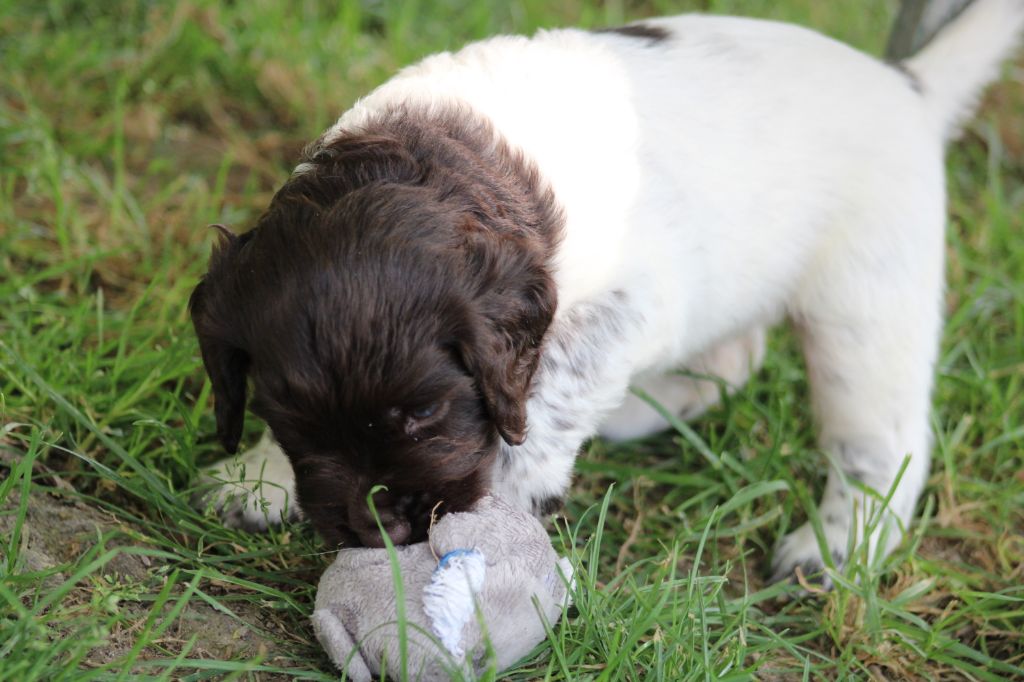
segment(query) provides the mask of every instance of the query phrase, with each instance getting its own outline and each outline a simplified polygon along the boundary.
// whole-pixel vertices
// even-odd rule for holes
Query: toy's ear
[[[340,620],[328,609],[320,608],[315,610],[311,618],[316,636],[328,654],[334,664],[353,682],[371,682],[372,674],[364,659],[356,642]]]

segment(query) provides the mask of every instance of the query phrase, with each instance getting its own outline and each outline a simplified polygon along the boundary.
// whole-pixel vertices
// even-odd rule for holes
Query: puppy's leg
[[[301,512],[295,498],[295,478],[290,462],[268,429],[256,446],[237,457],[226,458],[206,471],[205,476],[211,484],[217,482],[222,484],[211,493],[203,494],[196,500],[199,505],[212,504],[218,511],[226,526],[254,531],[267,529],[269,525],[278,525],[285,519],[301,518]]]
[[[839,566],[847,559],[848,545],[859,547],[866,538],[869,560],[885,557],[900,541],[910,522],[929,469],[930,447],[929,411],[933,371],[939,339],[942,259],[941,213],[925,210],[934,220],[891,231],[900,241],[878,239],[846,245],[824,258],[810,278],[793,315],[802,335],[816,415],[820,426],[820,446],[829,459],[829,474],[819,513],[830,557]],[[786,536],[776,548],[773,565],[775,579],[787,578],[798,565],[805,574],[816,573],[824,565],[813,529],[809,523]],[[910,460],[902,476],[898,476],[906,457]],[[892,492],[887,507],[883,500]]]
[[[731,393],[741,387],[760,366],[764,357],[766,333],[764,327],[756,327],[746,333],[723,342],[686,364],[685,374],[675,372],[644,375],[632,379],[632,385],[644,391],[658,402],[667,411],[685,420],[693,419],[719,402],[722,388],[719,381],[724,382],[726,392]],[[602,437],[618,441],[643,437],[668,429],[670,424],[647,402],[629,392],[621,406],[603,420],[599,432]]]

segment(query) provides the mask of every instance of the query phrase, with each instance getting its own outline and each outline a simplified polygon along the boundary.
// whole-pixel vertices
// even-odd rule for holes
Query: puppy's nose
[[[404,545],[409,541],[412,531],[410,522],[403,517],[397,517],[382,511],[381,521],[385,531],[394,545]],[[380,548],[385,546],[384,540],[377,525],[373,522],[373,525],[355,529],[360,541],[365,547]]]

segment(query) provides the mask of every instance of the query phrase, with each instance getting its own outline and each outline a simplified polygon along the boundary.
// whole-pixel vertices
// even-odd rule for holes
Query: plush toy
[[[427,542],[395,548],[404,591],[403,605],[406,625],[406,671],[410,680],[450,680],[455,673],[481,672],[493,663],[501,671],[525,655],[545,637],[545,624],[554,625],[568,601],[572,569],[568,559],[558,557],[544,528],[537,519],[490,495],[480,500],[471,512],[447,514],[431,527]],[[384,672],[395,680],[401,675],[398,603],[389,555],[386,549],[353,548],[343,549],[321,578],[312,619],[317,636],[334,663],[356,682],[368,681]]]

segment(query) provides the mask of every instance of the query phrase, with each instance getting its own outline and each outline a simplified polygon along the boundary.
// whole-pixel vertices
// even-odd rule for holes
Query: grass
[[[198,468],[219,458],[206,382],[184,308],[210,249],[209,222],[248,226],[289,171],[298,150],[356,98],[406,62],[490,33],[565,24],[607,25],[651,14],[697,9],[766,16],[808,24],[875,54],[881,52],[895,3],[875,0],[581,2],[577,0],[290,3],[0,1],[0,468],[0,680],[335,678],[307,622],[316,580],[330,559],[304,524],[259,535],[229,530],[187,505]],[[794,588],[764,584],[764,567],[776,537],[805,520],[823,483],[822,457],[814,448],[803,366],[788,332],[774,335],[764,371],[720,408],[680,432],[624,446],[595,442],[580,462],[578,480],[555,542],[579,567],[576,606],[534,654],[506,675],[512,679],[649,680],[780,678],[1009,679],[1024,675],[1024,92],[1020,63],[988,97],[979,117],[950,152],[947,318],[934,401],[935,461],[916,524],[892,558],[835,576],[836,590],[788,600]],[[253,442],[261,427],[250,418],[247,436]]]

